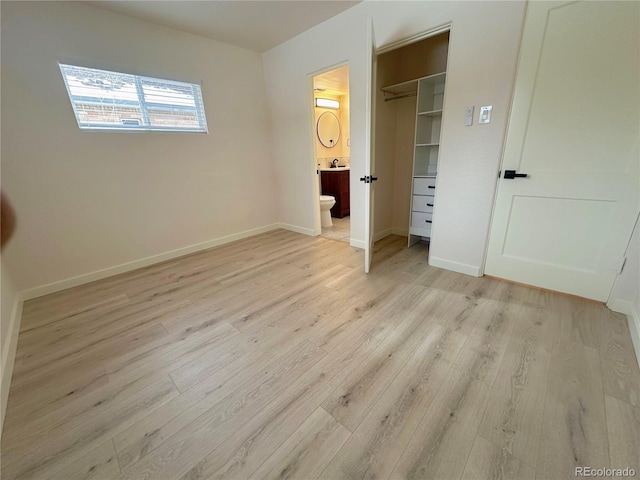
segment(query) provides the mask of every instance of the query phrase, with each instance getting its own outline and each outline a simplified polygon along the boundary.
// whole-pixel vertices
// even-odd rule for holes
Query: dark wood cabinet
[[[329,195],[335,197],[336,203],[331,211],[331,217],[342,218],[350,213],[350,197],[349,180],[350,170],[336,170],[334,171],[321,171],[321,187],[323,195]]]

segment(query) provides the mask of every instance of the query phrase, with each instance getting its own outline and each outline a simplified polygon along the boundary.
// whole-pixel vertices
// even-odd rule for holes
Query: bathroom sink
[[[339,167],[329,168],[325,168],[319,170],[321,171],[337,171],[350,170],[350,167],[344,166],[337,166]]]

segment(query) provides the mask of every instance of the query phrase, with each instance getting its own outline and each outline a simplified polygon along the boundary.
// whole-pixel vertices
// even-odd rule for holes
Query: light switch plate
[[[491,120],[492,106],[482,106],[481,108],[480,106],[480,111],[478,123],[481,124],[486,124],[490,123]]]
[[[474,106],[469,106],[466,108],[465,119],[465,123],[464,121],[465,126],[472,126],[473,122]]]

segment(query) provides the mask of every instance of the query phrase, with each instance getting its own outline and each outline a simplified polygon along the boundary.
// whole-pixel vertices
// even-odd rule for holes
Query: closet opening
[[[386,49],[377,55],[374,74],[376,86],[373,123],[374,133],[374,153],[372,161],[378,181],[375,192],[376,197],[373,215],[374,243],[391,235],[406,237],[408,247],[422,242],[426,249],[437,228],[438,167],[441,161],[441,133],[444,108],[449,37],[449,30],[439,29],[437,33],[412,43],[390,50]]]

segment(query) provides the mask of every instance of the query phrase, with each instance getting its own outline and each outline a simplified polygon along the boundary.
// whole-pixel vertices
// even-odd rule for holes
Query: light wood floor
[[[343,243],[281,230],[26,302],[2,443],[2,478],[114,479],[287,478],[563,479],[574,478],[574,467],[631,467],[640,473],[640,377],[625,318],[597,304],[488,279],[469,277],[427,266],[427,245],[405,248],[406,239],[392,236],[377,243],[373,273],[362,274],[363,253]]]

